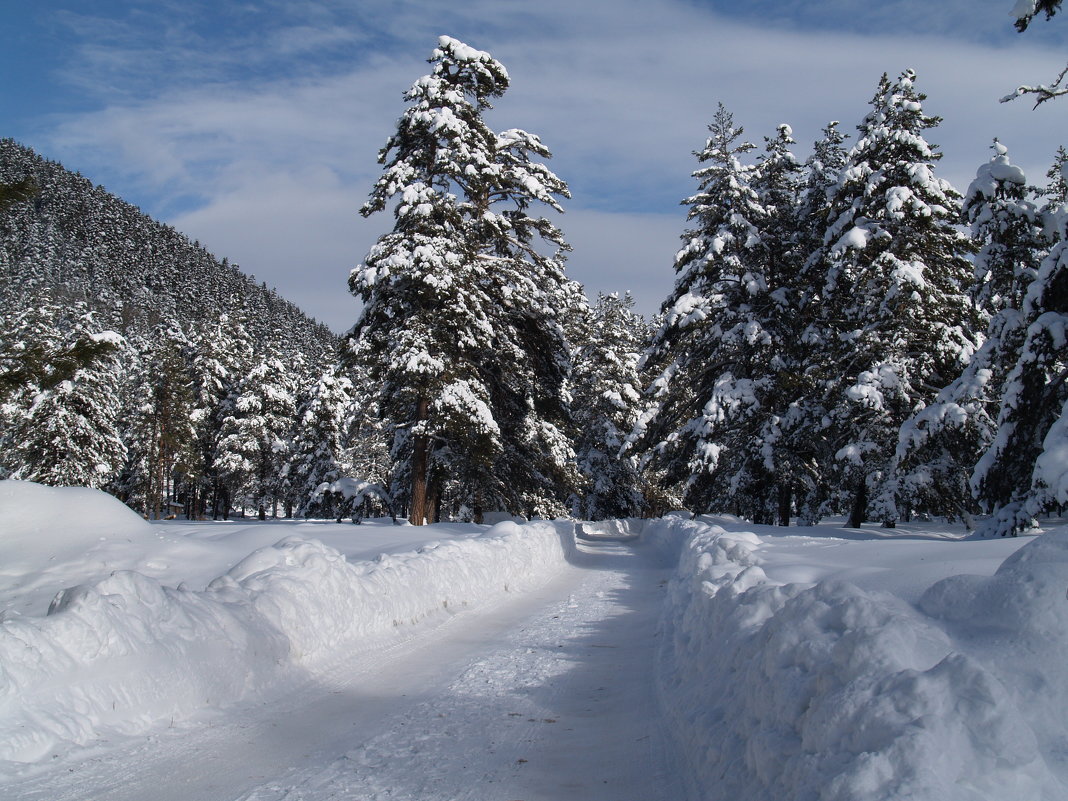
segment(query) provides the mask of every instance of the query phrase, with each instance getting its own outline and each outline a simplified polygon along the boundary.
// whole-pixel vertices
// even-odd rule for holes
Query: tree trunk
[[[867,493],[866,478],[862,476],[858,481],[854,496],[851,514],[846,527],[859,528],[865,522],[868,500]]]
[[[428,493],[427,479],[430,445],[429,438],[424,435],[416,435],[413,440],[413,449],[411,471],[411,495],[409,521],[413,525],[422,525],[426,522]],[[416,426],[427,419],[429,409],[429,401],[421,397],[418,402],[416,418]]]
[[[780,484],[778,488],[777,504],[778,520],[778,525],[788,527],[790,523],[792,509],[793,497],[792,487],[788,484]]]
[[[428,518],[430,522],[437,523],[441,523],[441,488],[440,481],[430,481],[428,487],[428,498],[427,502]]]

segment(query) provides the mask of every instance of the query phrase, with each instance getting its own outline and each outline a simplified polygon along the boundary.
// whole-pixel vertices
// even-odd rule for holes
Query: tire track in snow
[[[683,796],[660,722],[652,683],[656,622],[668,572],[654,565],[648,553],[613,544],[591,544],[577,557],[587,570],[585,578],[568,599],[545,607],[464,668],[458,677],[442,692],[385,721],[384,729],[325,766],[312,767],[242,795],[239,801],[320,801],[337,798],[478,801],[492,799],[611,801],[677,799]]]

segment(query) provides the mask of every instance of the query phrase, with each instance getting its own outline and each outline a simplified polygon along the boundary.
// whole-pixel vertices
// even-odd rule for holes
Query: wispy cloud
[[[572,186],[574,197],[561,224],[576,246],[570,271],[593,291],[634,290],[644,311],[654,309],[672,284],[671,258],[686,220],[677,202],[693,190],[694,157],[717,101],[725,103],[757,144],[781,122],[791,123],[804,147],[829,119],[840,119],[848,132],[863,115],[880,73],[916,68],[931,111],[946,118],[932,137],[946,153],[941,174],[964,187],[996,134],[1010,145],[1014,158],[1036,178],[1046,169],[1064,129],[1068,103],[1037,111],[996,103],[1001,93],[1059,69],[1061,54],[1011,37],[996,44],[940,38],[910,30],[873,35],[736,21],[684,0],[651,4],[633,0],[544,0],[535,4],[482,0],[450,5],[402,0],[292,2],[273,0],[227,5],[206,23],[206,0],[193,0],[185,17],[160,4],[155,15],[105,20],[69,16],[85,43],[70,65],[100,98],[100,110],[63,119],[48,133],[47,150],[245,267],[339,329],[353,322],[355,301],[343,296],[347,272],[392,219],[361,220],[356,212],[377,173],[376,154],[403,108],[400,95],[425,69],[423,61],[440,33],[449,33],[491,52],[506,64],[514,82],[489,119],[497,127],[522,127],[538,133],[554,152],[553,168]],[[914,0],[898,0],[886,5],[913,11]]]

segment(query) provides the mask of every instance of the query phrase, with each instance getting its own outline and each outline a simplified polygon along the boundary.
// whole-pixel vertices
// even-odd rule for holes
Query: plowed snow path
[[[391,649],[345,661],[279,699],[255,707],[245,705],[194,728],[160,734],[6,786],[4,798],[49,801],[233,801],[323,801],[327,799],[500,800],[650,801],[683,797],[660,724],[652,675],[657,642],[656,623],[670,570],[648,547],[599,542],[581,544],[574,563],[544,587],[486,609],[466,612]]]

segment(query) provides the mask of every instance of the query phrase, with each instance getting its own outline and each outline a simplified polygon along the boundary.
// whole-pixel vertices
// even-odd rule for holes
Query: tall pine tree
[[[900,492],[914,509],[971,522],[974,504],[971,474],[982,452],[991,444],[1008,373],[1018,358],[1025,332],[1021,311],[1023,299],[1046,250],[1040,212],[1031,200],[1023,171],[1009,161],[1007,148],[995,140],[993,158],[980,167],[964,198],[963,211],[979,250],[976,257],[972,297],[981,314],[988,320],[985,341],[958,377],[938,393],[938,397],[903,424],[897,454]],[[994,482],[1011,480],[1006,476],[999,476]]]
[[[379,389],[376,407],[394,426],[394,454],[408,483],[409,519],[417,525],[438,515],[446,491],[454,503],[524,513],[561,510],[572,478],[567,381],[571,364],[560,318],[578,303],[580,291],[562,275],[564,240],[553,224],[528,212],[535,201],[560,211],[557,198],[568,196],[565,184],[531,156],[549,156],[537,137],[515,129],[495,135],[481,116],[508,87],[508,72],[488,54],[444,36],[430,58],[432,72],[417,81],[404,97],[411,104],[378,158],[386,168],[361,212],[366,216],[384,209],[396,198],[394,231],[382,237],[350,278],[350,288],[365,301],[363,313],[348,337],[348,355]]]
[[[700,192],[685,200],[694,227],[683,236],[684,245],[675,258],[676,288],[664,305],[663,325],[655,335],[647,359],[657,373],[650,390],[653,407],[642,416],[636,431],[640,444],[652,452],[651,467],[664,470],[668,482],[685,484],[684,503],[699,511],[725,507],[762,521],[771,518],[775,481],[758,444],[765,419],[765,404],[773,389],[775,360],[781,344],[777,329],[786,297],[771,280],[770,242],[760,235],[771,216],[753,184],[762,179],[760,169],[741,160],[754,146],[741,139],[743,132],[721,103],[711,123],[705,148],[695,154],[702,165],[695,173]],[[765,162],[764,188],[768,191],[779,181],[786,192],[787,158],[775,154],[788,144],[788,132],[783,130]]]
[[[960,219],[960,195],[934,172],[934,164],[942,155],[924,139],[924,132],[937,126],[941,119],[923,113],[924,96],[915,89],[915,75],[910,69],[893,82],[884,74],[832,198],[822,262],[825,277],[821,291],[819,347],[815,357],[825,370],[824,397],[832,428],[838,487],[852,493],[849,525],[857,526],[870,516],[891,527],[899,519],[897,479],[893,469],[899,430],[903,422],[932,400],[936,392],[958,374],[976,348],[974,316],[966,291],[970,283],[970,240],[955,227]]]

